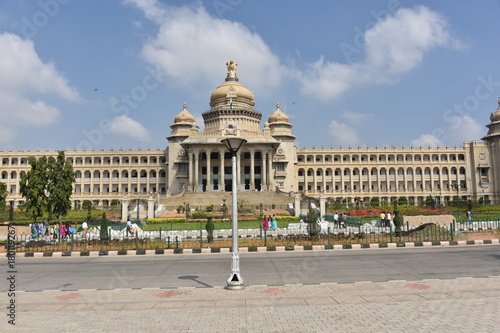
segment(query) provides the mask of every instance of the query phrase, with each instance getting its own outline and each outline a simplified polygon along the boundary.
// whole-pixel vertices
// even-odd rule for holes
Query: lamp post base
[[[240,273],[232,273],[228,280],[227,281],[226,289],[231,290],[240,290],[245,288],[243,280],[239,274]]]

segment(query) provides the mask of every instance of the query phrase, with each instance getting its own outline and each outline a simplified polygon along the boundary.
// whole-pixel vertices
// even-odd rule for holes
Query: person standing
[[[469,223],[473,222],[472,221],[471,213],[470,210],[467,210],[466,215],[468,224]]]
[[[263,220],[263,227],[266,231],[268,228],[268,219],[266,215],[264,215]]]
[[[50,225],[48,221],[46,220],[44,223],[45,231],[45,233],[48,237],[50,234]]]
[[[386,217],[386,227],[390,226],[391,220],[392,220],[391,213],[389,212],[387,212]]]
[[[383,212],[380,214],[381,225],[382,227],[385,226],[385,216],[386,218],[385,212],[381,211]]]
[[[128,218],[126,228],[126,236],[130,235],[129,234],[133,236],[133,234],[131,230],[132,228],[132,224],[130,220]]]
[[[86,238],[86,235],[88,230],[88,226],[87,221],[84,221],[82,224],[83,238]]]
[[[277,219],[275,214],[273,214],[272,221],[272,230],[277,230]]]
[[[338,227],[340,226],[339,223],[339,216],[337,212],[336,211],[333,217],[334,219],[334,227]]]

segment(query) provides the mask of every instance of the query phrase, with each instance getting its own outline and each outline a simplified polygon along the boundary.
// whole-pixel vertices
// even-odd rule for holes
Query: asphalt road
[[[500,245],[438,248],[359,250],[258,253],[245,253],[240,255],[241,273],[247,285],[282,285],[286,284],[343,283],[373,281],[440,279],[495,276],[500,276]],[[17,290],[68,290],[91,289],[148,288],[202,287],[223,286],[230,273],[230,254],[191,254],[187,255],[141,256],[46,258],[16,258],[17,278]],[[0,289],[6,290],[5,280]]]

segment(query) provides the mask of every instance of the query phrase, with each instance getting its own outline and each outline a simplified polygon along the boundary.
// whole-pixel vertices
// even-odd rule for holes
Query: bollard
[[[203,236],[202,231],[202,223],[200,220],[200,249],[203,248],[202,237]]]
[[[138,233],[136,230],[135,237],[135,242],[136,250],[138,250]]]
[[[170,240],[171,236],[167,236],[167,248],[170,249],[170,245],[171,241]]]
[[[454,227],[453,223],[450,223],[451,236],[451,240],[454,241]]]
[[[70,247],[70,251],[73,251],[74,234],[75,233],[71,233],[71,238]]]
[[[389,223],[390,239],[390,243],[393,243],[393,234],[392,225],[393,224]]]
[[[159,234],[160,237],[159,238],[161,242],[162,238],[162,229],[160,226],[160,231],[159,229],[160,232],[160,236]]]
[[[177,234],[175,237],[176,248],[178,249],[179,245],[179,242]]]
[[[328,245],[331,245],[331,238],[330,240],[331,234],[331,229],[330,231],[331,227],[329,225],[327,230],[328,234]]]
[[[264,229],[264,246],[267,247],[267,229]]]

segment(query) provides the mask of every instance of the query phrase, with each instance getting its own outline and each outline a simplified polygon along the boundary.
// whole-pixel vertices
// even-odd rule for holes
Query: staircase
[[[224,198],[227,205],[232,204],[232,196],[231,192],[185,192],[181,197],[161,197],[160,204],[162,204],[169,208],[172,207],[176,207],[185,203],[189,203],[191,207],[196,206],[207,206],[212,204],[219,207],[223,202]],[[271,191],[267,192],[245,191],[240,191],[238,194],[238,202],[243,201],[245,205],[259,205],[260,203],[268,205],[274,204],[277,205],[286,205],[294,202],[294,197],[288,194],[275,192]]]

